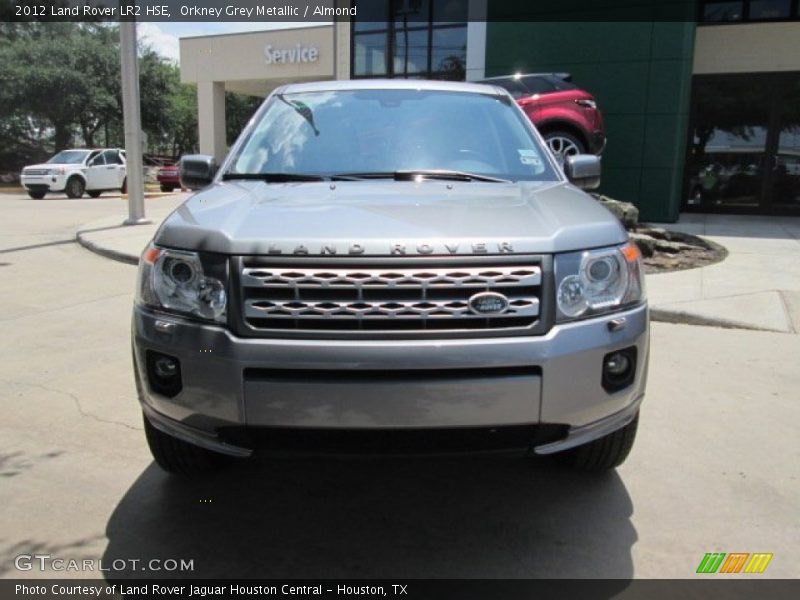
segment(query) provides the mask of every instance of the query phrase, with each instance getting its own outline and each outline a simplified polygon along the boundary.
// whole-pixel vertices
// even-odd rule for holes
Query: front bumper
[[[64,191],[66,179],[65,175],[43,175],[39,176],[22,174],[20,178],[21,185],[28,190],[35,191]]]
[[[626,424],[634,417],[645,390],[649,341],[648,309],[643,305],[621,313],[554,326],[546,335],[525,337],[430,340],[311,340],[239,338],[223,327],[203,324],[135,307],[133,318],[133,340],[137,382],[144,409],[154,426],[180,438],[224,453],[242,455],[250,450],[231,444],[218,434],[230,429],[257,428],[392,430],[491,428],[549,424],[563,425],[566,435],[536,448],[539,453],[555,452],[595,439]],[[635,345],[639,357],[633,384],[610,394],[601,386],[602,360],[607,353]],[[171,398],[152,392],[145,367],[147,350],[174,356],[180,361],[182,390]],[[611,320],[625,319],[623,328],[610,327]]]

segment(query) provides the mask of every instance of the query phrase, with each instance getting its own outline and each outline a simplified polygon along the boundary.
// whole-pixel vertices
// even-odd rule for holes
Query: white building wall
[[[350,48],[349,23],[339,23],[335,37],[333,25],[187,38],[180,39],[180,58],[181,82],[197,84],[199,144],[201,153],[212,155],[220,162],[227,152],[225,118],[225,90],[263,97],[278,85],[293,82],[331,79],[337,76],[344,79],[349,78]],[[273,50],[287,49],[296,51],[298,47],[316,49],[314,61],[268,62],[265,56],[266,46],[271,46]],[[338,38],[334,53],[334,37]]]
[[[467,27],[466,81],[482,80],[485,76],[486,42],[486,32],[487,0],[470,0],[468,8],[470,20]]]
[[[225,86],[223,82],[201,81],[197,83],[198,113],[199,143],[200,153],[214,156],[220,163],[227,152],[226,137],[225,92]]]

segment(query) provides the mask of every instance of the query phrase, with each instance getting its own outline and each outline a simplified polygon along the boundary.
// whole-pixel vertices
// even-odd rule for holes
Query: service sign
[[[270,44],[265,46],[264,51],[265,60],[266,64],[308,63],[312,63],[318,61],[319,57],[319,51],[317,47],[312,46],[308,47],[298,43],[295,46],[287,48],[275,48]]]

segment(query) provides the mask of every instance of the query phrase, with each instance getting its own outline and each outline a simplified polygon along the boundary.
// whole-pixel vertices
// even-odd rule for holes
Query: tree
[[[169,116],[169,98],[176,93],[180,85],[178,67],[164,59],[154,51],[146,47],[140,49],[139,68],[139,79],[141,118],[142,128],[147,134],[149,144],[154,148],[162,148],[171,144],[172,140],[171,130],[172,126]]]
[[[81,142],[86,146],[121,146],[124,142],[118,27],[110,24],[33,22],[29,23],[0,23],[0,170],[18,170],[22,165],[40,161],[53,152]],[[142,127],[148,138],[148,151],[175,156],[197,150],[197,101],[195,87],[180,83],[179,68],[144,44],[139,47],[139,80]],[[262,102],[261,98],[228,93],[226,97],[227,135],[230,144]]]
[[[83,108],[76,116],[85,146],[96,146],[95,136],[102,127],[106,133],[104,143],[108,144],[108,131],[111,123],[120,121],[122,112],[121,105],[119,48],[118,27],[86,25],[81,29],[80,46],[77,50],[76,63],[83,76],[83,88],[81,93]]]
[[[83,105],[82,98],[85,86],[77,59],[79,55],[77,40],[80,25],[72,23],[32,24],[29,31],[0,46],[0,115],[26,116],[33,119],[46,121],[52,126],[55,147],[58,151],[68,146],[72,138],[75,121]],[[42,35],[42,29],[51,26],[60,35]]]
[[[169,99],[167,114],[170,123],[171,141],[166,153],[174,156],[179,156],[183,154],[196,152],[198,144],[197,98],[195,86],[179,84]]]
[[[118,26],[93,23],[0,23],[0,171],[13,170],[73,144],[119,146],[123,144],[123,128]],[[139,69],[142,127],[147,134],[151,150],[171,154],[193,150],[197,143],[196,95],[193,88],[180,83],[179,68],[143,44],[139,50]]]
[[[263,97],[245,95],[232,92],[226,92],[226,141],[228,145],[232,144],[238,136],[254,113],[263,101]]]

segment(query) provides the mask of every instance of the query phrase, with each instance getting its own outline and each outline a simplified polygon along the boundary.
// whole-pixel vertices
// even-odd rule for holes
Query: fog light
[[[170,380],[178,373],[178,364],[176,360],[170,357],[164,356],[157,358],[154,362],[154,368],[156,376],[160,379]]]
[[[626,355],[621,353],[613,353],[606,358],[605,365],[605,369],[610,375],[617,376],[624,375],[630,367],[630,361]]]
[[[623,389],[631,384],[635,378],[636,364],[636,347],[632,347],[610,353],[605,355],[603,360],[602,381],[603,388],[610,392],[617,391]]]
[[[146,353],[146,365],[149,384],[152,391],[167,397],[174,397],[181,391],[182,386],[180,362],[177,358],[157,352],[148,350]]]

